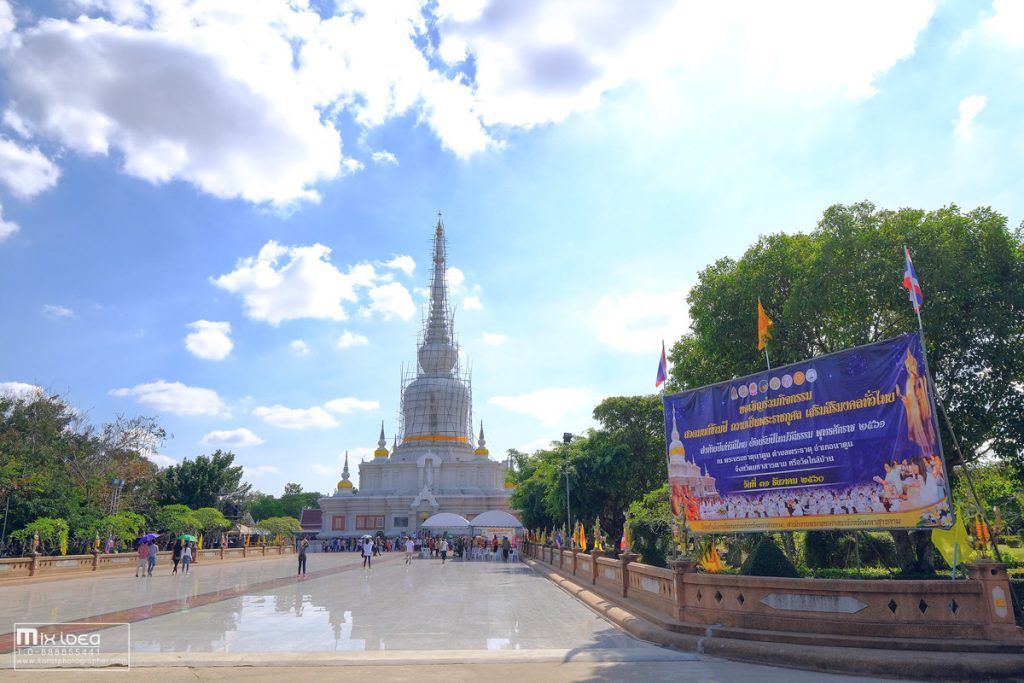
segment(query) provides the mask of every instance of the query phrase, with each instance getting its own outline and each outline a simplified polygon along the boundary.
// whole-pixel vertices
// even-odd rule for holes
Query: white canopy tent
[[[459,514],[443,512],[431,516],[420,525],[422,528],[435,529],[463,529],[467,530],[471,527],[471,523]]]
[[[507,528],[518,529],[523,527],[522,523],[514,516],[508,512],[497,510],[490,510],[474,517],[472,521],[467,523],[476,528]]]

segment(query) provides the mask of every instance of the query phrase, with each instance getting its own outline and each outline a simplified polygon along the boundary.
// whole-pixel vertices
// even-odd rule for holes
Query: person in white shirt
[[[411,537],[406,538],[405,545],[405,564],[410,564],[413,556],[414,550],[414,543]]]
[[[372,568],[371,559],[373,551],[373,541],[369,538],[363,539],[362,545],[363,567],[366,568]]]
[[[447,539],[443,539],[440,546],[440,552],[443,565],[445,563],[447,554],[449,549],[449,545]]]

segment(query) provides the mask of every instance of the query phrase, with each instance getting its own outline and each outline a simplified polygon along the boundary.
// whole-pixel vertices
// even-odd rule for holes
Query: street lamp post
[[[563,442],[565,446],[564,472],[565,474],[566,490],[567,524],[566,533],[571,535],[573,529],[571,523],[571,512],[569,492],[569,451],[568,446],[573,436],[571,433],[565,432],[563,435]],[[574,550],[574,542],[571,542],[571,546]]]
[[[121,493],[125,483],[124,479],[116,478],[110,481],[110,486],[112,490],[112,495],[110,509],[110,514],[115,516],[118,512],[120,501]]]

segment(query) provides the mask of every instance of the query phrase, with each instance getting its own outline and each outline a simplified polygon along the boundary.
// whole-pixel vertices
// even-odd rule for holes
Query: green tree
[[[629,508],[629,520],[632,551],[640,554],[643,562],[652,566],[667,567],[668,555],[672,552],[673,542],[672,532],[673,520],[670,511],[668,482],[632,503]]]
[[[141,417],[129,419],[120,417],[98,429],[85,420],[82,412],[74,409],[59,396],[39,392],[22,397],[0,396],[0,493],[6,514],[1,535],[41,517],[66,519],[72,529],[79,530],[92,525],[110,511],[113,479],[121,480],[121,509],[147,512],[152,499],[152,484],[157,468],[144,456],[161,443],[165,435],[154,419]]]
[[[158,481],[158,500],[161,505],[182,504],[192,508],[217,507],[223,511],[226,507],[243,502],[251,486],[242,482],[243,468],[233,464],[235,455],[230,452],[225,452],[218,449],[211,456],[203,455],[198,456],[193,460],[185,459],[178,465],[168,467],[161,471]]]
[[[11,538],[21,543],[25,553],[31,553],[33,549],[34,538],[38,535],[40,553],[55,555],[66,549],[69,537],[69,527],[67,521],[63,519],[47,518],[39,518],[17,531],[11,534]]]
[[[298,520],[292,517],[274,517],[266,519],[260,522],[259,526],[260,530],[272,537],[282,536],[290,538],[301,530],[301,526]]]
[[[192,513],[195,520],[197,530],[208,535],[213,534],[218,535],[231,527],[231,523],[223,514],[220,510],[210,507],[207,507],[196,510]]]
[[[691,332],[672,346],[672,390],[683,390],[762,370],[764,357],[756,348],[758,296],[775,323],[768,351],[775,366],[912,331],[918,327],[902,284],[903,244],[911,249],[926,299],[922,313],[926,327],[928,356],[938,396],[946,407],[968,461],[987,454],[1011,464],[1018,473],[1024,465],[1024,301],[1024,240],[1021,230],[1009,231],[1006,218],[985,207],[964,214],[956,205],[929,212],[911,209],[887,211],[867,203],[829,207],[812,233],[765,235],[738,260],[723,258],[704,270],[689,295]],[[929,534],[894,532],[899,559],[905,570],[929,571],[933,565]],[[948,460],[955,457],[948,431],[943,427],[942,438]]]
[[[318,502],[322,494],[318,492],[304,492],[301,485],[293,483],[289,483],[285,485],[283,494],[280,499],[283,516],[287,516],[300,518],[302,510],[309,508],[318,508]]]
[[[272,517],[284,516],[284,507],[279,499],[271,495],[257,492],[255,495],[251,496],[246,505],[247,510],[254,520],[260,520]]]
[[[620,538],[628,505],[666,482],[667,476],[664,454],[663,415],[659,396],[612,397],[604,400],[593,411],[599,427],[573,439],[567,444],[554,442],[551,448],[538,451],[529,457],[514,450],[509,452],[514,464],[516,490],[513,494],[512,505],[522,512],[524,524],[531,529],[559,528],[566,525],[567,514],[571,513],[573,526],[581,519],[587,524],[589,534],[595,518],[599,518],[602,530],[612,539]],[[569,482],[567,499],[566,468]]]
[[[105,548],[107,537],[112,535],[115,541],[127,546],[142,535],[146,524],[145,518],[141,515],[128,511],[123,511],[113,515],[107,515],[86,526],[82,527],[75,532],[76,539],[90,547],[95,538],[99,536],[101,543],[101,548]]]
[[[200,521],[196,516],[195,511],[185,505],[177,504],[162,506],[156,515],[156,525],[159,530],[174,537],[186,532],[190,533],[197,532],[200,527]]]

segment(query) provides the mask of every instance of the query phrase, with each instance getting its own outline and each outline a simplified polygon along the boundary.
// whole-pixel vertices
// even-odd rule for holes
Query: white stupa
[[[677,426],[675,414],[672,414],[672,423],[671,440],[668,447],[669,471],[669,479],[670,485],[681,484],[689,487],[697,497],[718,496],[715,478],[710,476],[706,468],[703,474],[697,464],[687,460],[684,445],[681,441]]]
[[[446,275],[446,241],[440,216],[435,230],[429,307],[417,352],[416,372],[403,381],[400,426],[389,454],[383,422],[373,460],[359,464],[359,492],[353,492],[345,470],[334,495],[320,499],[323,538],[359,535],[381,531],[388,535],[417,532],[421,523],[437,512],[451,512],[470,519],[486,510],[509,510],[510,488],[506,486],[507,463],[492,460],[486,447],[482,422],[475,447],[472,429],[471,381],[460,369],[458,346],[453,337],[453,321],[449,311]]]

